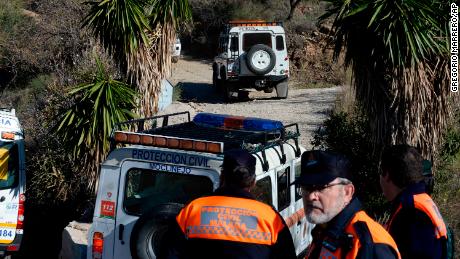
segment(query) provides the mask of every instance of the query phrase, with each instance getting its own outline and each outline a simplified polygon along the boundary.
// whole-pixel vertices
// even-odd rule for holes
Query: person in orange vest
[[[167,258],[289,258],[296,258],[295,247],[288,227],[280,214],[270,206],[256,200],[250,192],[251,188],[255,186],[255,176],[256,158],[245,150],[233,150],[225,152],[220,178],[220,186],[211,196],[198,198],[194,200],[184,207],[176,217],[176,224],[168,235],[169,245]]]
[[[312,150],[303,153],[301,159],[301,173],[295,182],[302,195],[306,219],[316,225],[312,232],[313,240],[307,249],[306,258],[338,259],[343,258],[383,258],[387,259],[400,258],[397,246],[391,236],[383,227],[368,216],[362,209],[361,203],[354,195],[355,188],[351,180],[351,164],[345,156],[327,151]]]
[[[392,212],[386,227],[396,242],[403,258],[446,258],[446,247],[447,233],[446,226],[440,213],[437,207],[431,198],[426,192],[423,171],[423,161],[421,155],[415,148],[408,145],[396,145],[386,148],[383,153],[381,165],[382,171],[380,178],[380,184],[384,195],[388,200],[392,202]]]

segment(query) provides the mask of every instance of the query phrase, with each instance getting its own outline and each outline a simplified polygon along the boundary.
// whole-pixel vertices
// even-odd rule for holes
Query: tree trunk
[[[289,14],[287,18],[287,20],[291,20],[291,18],[292,18],[296,8],[301,1],[302,0],[290,0],[290,10]]]

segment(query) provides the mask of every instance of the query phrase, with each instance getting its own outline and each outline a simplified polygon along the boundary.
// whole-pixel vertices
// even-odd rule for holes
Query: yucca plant
[[[122,70],[138,88],[140,93],[139,107],[141,115],[150,116],[157,112],[158,104],[158,98],[161,87],[161,82],[170,72],[172,47],[176,37],[176,31],[181,23],[191,20],[191,9],[187,0],[104,0],[97,2],[92,2],[90,11],[83,21],[83,26],[88,27],[102,44],[114,56],[121,66]]]
[[[334,16],[333,31],[336,59],[343,51],[346,64],[353,69],[353,84],[356,90],[356,99],[368,115],[376,150],[388,144],[406,143],[418,146],[429,159],[435,152],[450,114],[449,104],[448,37],[448,24],[449,14],[447,1],[437,0],[326,0],[332,4],[323,18]]]
[[[87,173],[88,185],[90,190],[94,189],[97,179],[97,168],[109,151],[109,137],[115,124],[124,121],[138,117],[132,111],[135,107],[135,99],[137,94],[130,86],[123,82],[111,78],[100,60],[96,59],[97,68],[94,76],[91,82],[81,84],[72,89],[68,94],[73,103],[68,109],[61,114],[60,123],[57,125],[56,132],[61,138],[69,150],[73,150],[73,159],[81,162],[77,164],[84,165],[83,171]]]

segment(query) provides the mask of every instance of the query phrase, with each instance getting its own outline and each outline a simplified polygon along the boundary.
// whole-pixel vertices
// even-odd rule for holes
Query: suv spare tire
[[[163,244],[163,239],[165,234],[171,225],[174,224],[175,217],[185,205],[177,203],[167,203],[156,206],[145,213],[136,221],[131,234],[130,243],[131,254],[133,259],[153,259],[159,257],[164,257],[164,248],[168,247]]]
[[[276,57],[274,52],[271,48],[266,45],[262,44],[258,44],[251,47],[249,51],[247,52],[246,61],[248,68],[255,74],[260,75],[264,75],[270,72],[274,67],[276,63]]]

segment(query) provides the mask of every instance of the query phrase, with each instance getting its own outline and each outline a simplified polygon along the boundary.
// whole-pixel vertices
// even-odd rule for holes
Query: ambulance
[[[256,118],[207,113],[198,113],[192,120],[189,111],[129,121],[116,125],[111,136],[112,150],[106,160],[102,163],[92,224],[88,236],[87,258],[124,258],[155,258],[163,252],[163,236],[181,208],[193,199],[210,194],[219,186],[219,179],[224,151],[234,149],[246,149],[256,157],[256,187],[250,192],[259,200],[272,206],[280,212],[289,227],[297,252],[300,257],[311,241],[310,233],[313,226],[305,220],[302,199],[291,183],[300,173],[300,156],[305,150],[298,142],[299,132],[297,124],[284,125],[279,121]]]
[[[25,162],[24,133],[18,119],[15,114],[15,109],[10,109],[0,108],[0,259],[19,250],[23,234],[24,209],[26,177],[25,174]]]

